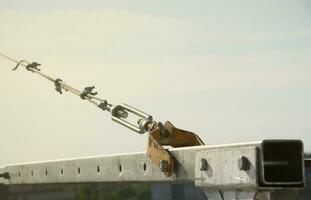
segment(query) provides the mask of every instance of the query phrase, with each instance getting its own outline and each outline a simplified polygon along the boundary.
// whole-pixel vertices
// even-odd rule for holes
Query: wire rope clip
[[[108,104],[107,100],[103,100],[99,102],[101,103],[98,104],[98,107],[104,111],[108,110]]]
[[[85,100],[88,95],[93,95],[94,96],[98,94],[97,92],[93,92],[93,91],[95,88],[95,86],[90,86],[92,87],[85,87],[85,88],[80,95],[81,99]]]
[[[60,79],[56,79],[54,83],[55,85],[55,90],[61,94],[62,94],[62,89],[61,84],[62,80]]]
[[[36,62],[31,62],[33,63],[28,64],[26,67],[27,70],[33,72],[34,72],[34,70],[40,71],[41,70],[37,67],[42,65]]]

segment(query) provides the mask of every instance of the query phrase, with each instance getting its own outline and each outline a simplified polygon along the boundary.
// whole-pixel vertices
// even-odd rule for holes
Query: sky
[[[306,152],[311,150],[311,2],[307,0],[278,0],[196,1],[150,1],[134,0],[130,1],[80,0],[55,1],[39,0],[0,0],[0,51],[19,60],[24,59],[41,63],[43,71],[78,88],[94,85],[102,98],[106,99],[113,104],[126,103],[145,111],[159,121],[169,120],[178,127],[197,133],[208,144],[216,144],[255,141],[266,139],[300,139],[304,142]],[[15,163],[142,151],[146,150],[147,134],[139,135],[111,121],[109,112],[104,112],[68,93],[60,95],[54,90],[53,84],[21,68],[15,72],[11,70],[15,65],[9,61],[0,58],[0,108],[1,114],[0,165]]]

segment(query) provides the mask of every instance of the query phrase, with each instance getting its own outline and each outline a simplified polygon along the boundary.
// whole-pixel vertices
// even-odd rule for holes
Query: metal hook
[[[28,66],[30,63],[30,62],[26,60],[22,60],[18,62],[16,66],[12,69],[14,71],[18,69],[19,65],[24,64],[22,63],[26,63]]]
[[[93,92],[93,91],[95,88],[95,86],[91,86],[93,87],[86,87],[82,93],[80,95],[81,99],[85,99],[87,96],[88,95],[94,95],[94,96],[98,94],[97,92]]]

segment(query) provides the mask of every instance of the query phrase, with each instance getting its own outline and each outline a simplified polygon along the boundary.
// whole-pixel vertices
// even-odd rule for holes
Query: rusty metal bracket
[[[164,174],[168,177],[172,176],[176,165],[175,162],[174,156],[166,149],[162,146],[182,147],[193,146],[197,146],[204,145],[204,143],[199,136],[194,133],[180,129],[176,128],[171,122],[167,121],[163,126],[161,123],[153,122],[149,132],[147,152],[147,156],[153,161],[153,163],[157,165]]]

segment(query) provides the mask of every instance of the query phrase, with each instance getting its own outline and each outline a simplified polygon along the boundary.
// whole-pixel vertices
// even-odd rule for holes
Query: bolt
[[[159,165],[159,169],[160,167],[161,172],[168,172],[168,161],[164,160],[160,160]]]
[[[249,169],[250,165],[250,163],[247,157],[243,156],[241,156],[238,160],[238,167],[240,170],[247,171]]]
[[[201,159],[201,163],[200,170],[202,171],[206,171],[208,168],[208,163],[206,159],[202,158]]]

